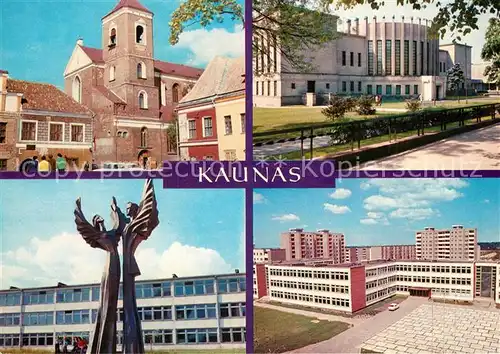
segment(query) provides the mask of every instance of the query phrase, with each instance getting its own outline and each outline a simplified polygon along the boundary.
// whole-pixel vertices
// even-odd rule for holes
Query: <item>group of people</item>
[[[65,172],[67,169],[67,161],[66,157],[63,157],[61,153],[58,153],[56,158],[53,157],[53,155],[48,155],[48,157],[44,155],[39,160],[37,155],[32,158],[31,170],[41,172],[57,171],[61,173]]]
[[[60,339],[55,342],[55,354],[64,353],[72,353],[85,354],[88,346],[87,342],[84,338],[80,337],[75,337],[72,344],[70,339],[68,338],[65,340]]]

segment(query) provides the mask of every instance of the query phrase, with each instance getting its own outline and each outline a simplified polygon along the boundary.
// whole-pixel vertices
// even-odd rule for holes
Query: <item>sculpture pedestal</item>
[[[306,106],[311,107],[316,105],[316,94],[314,93],[306,93]]]

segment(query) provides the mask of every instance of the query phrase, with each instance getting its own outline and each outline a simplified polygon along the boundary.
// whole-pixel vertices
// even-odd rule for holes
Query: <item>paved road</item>
[[[359,324],[367,319],[352,317],[353,318],[328,314],[324,313],[320,313],[291,308],[281,306],[277,306],[260,302],[254,302],[254,305],[258,307],[266,308],[299,315],[316,318],[320,320],[333,321],[338,321],[355,325]]]
[[[485,170],[500,169],[500,123],[493,126],[458,135],[442,141],[428,145],[380,160],[374,161],[361,165],[360,170],[476,170]]]
[[[275,144],[271,145],[265,145],[258,147],[254,147],[254,159],[257,159],[269,156],[276,155],[285,154],[294,151],[300,151],[301,145],[300,140]],[[313,138],[313,147],[318,148],[322,147],[329,146],[331,138],[330,136],[323,136],[319,137]],[[307,153],[310,149],[310,138],[304,140],[304,152]]]
[[[290,353],[359,353],[361,345],[366,341],[375,335],[404,317],[424,303],[428,303],[428,299],[419,297],[410,297],[400,303],[400,307],[397,311],[391,312],[387,310],[380,313],[356,325],[336,336],[323,342],[317,343],[293,351]]]

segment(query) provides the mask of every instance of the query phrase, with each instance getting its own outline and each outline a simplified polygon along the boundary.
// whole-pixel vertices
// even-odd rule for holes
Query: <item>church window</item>
[[[140,25],[139,24],[136,28],[136,43],[142,44],[143,42],[144,44],[144,27]]]
[[[112,28],[110,34],[110,46],[112,46],[116,45],[116,29],[114,28]]]
[[[147,96],[146,92],[142,91],[139,94],[139,108],[142,109],[147,109],[148,107]]]
[[[78,77],[80,76],[75,76],[72,87],[72,95],[74,100],[80,103],[81,103],[81,91],[82,87],[80,78]]]
[[[147,128],[145,127],[144,126],[141,130],[141,147],[147,147]]]
[[[115,66],[111,66],[110,68],[109,77],[109,81],[114,81],[115,79],[115,73],[116,69]]]
[[[177,83],[172,86],[172,99],[173,103],[178,103],[179,101],[179,83],[178,85]]]
[[[137,64],[137,77],[145,79],[146,77],[146,75],[145,64],[141,62]]]

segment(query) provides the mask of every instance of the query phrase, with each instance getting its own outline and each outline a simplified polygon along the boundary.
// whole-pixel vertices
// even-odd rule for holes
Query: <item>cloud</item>
[[[438,214],[438,210],[432,208],[433,204],[450,201],[463,197],[463,193],[459,190],[466,188],[469,184],[465,181],[460,179],[373,179],[365,183],[366,188],[378,188],[377,194],[372,195],[364,199],[364,208],[370,212],[385,211],[392,211],[389,215],[392,218],[406,218],[410,220],[422,220]],[[367,216],[371,219],[378,219],[375,217]]]
[[[106,258],[106,252],[92,248],[83,241],[79,235],[64,233],[45,240],[34,238],[27,245],[0,255],[1,261],[0,268],[2,276],[1,288],[7,288],[12,285],[22,287],[55,285],[59,282],[70,284],[93,283],[100,282]],[[224,260],[218,252],[212,249],[196,247],[175,242],[166,250],[139,247],[135,255],[141,271],[141,276],[137,279],[146,279],[169,278],[175,273],[179,276],[188,276],[203,275],[232,272],[234,268]]]
[[[437,211],[434,210],[430,208],[418,209],[410,209],[400,208],[391,212],[389,215],[392,218],[404,218],[412,220],[423,220],[428,218],[437,214]]]
[[[339,188],[329,195],[330,198],[335,199],[345,199],[351,196],[352,192],[349,189]]]
[[[487,204],[491,202],[490,201],[489,199],[485,199],[484,201],[483,199],[483,203]]]
[[[345,206],[341,206],[328,203],[324,203],[323,206],[324,206],[324,210],[328,211],[334,214],[343,214],[347,213],[351,211],[349,207]]]
[[[293,221],[297,221],[301,219],[296,215],[294,214],[284,214],[284,215],[272,217],[272,220],[283,222]]]
[[[266,200],[264,196],[263,195],[256,192],[253,192],[253,204],[260,204],[265,202]]]
[[[370,183],[366,182],[362,182],[360,185],[360,189],[364,190],[368,190],[371,186]]]
[[[220,56],[239,57],[244,55],[244,33],[242,24],[237,24],[231,32],[224,28],[204,29],[198,29],[191,31],[186,31],[181,34],[178,42],[175,47],[183,48],[189,50],[192,54],[189,64],[195,65],[206,64],[212,60],[216,56]]]
[[[361,219],[360,222],[361,224],[368,225],[373,225],[378,223],[377,220],[368,218],[366,219]]]
[[[376,219],[380,219],[380,218],[384,217],[384,213],[378,212],[368,212],[367,215],[368,218]]]

